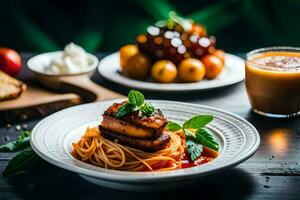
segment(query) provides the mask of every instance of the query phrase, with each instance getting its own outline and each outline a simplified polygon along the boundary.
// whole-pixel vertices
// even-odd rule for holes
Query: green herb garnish
[[[196,141],[191,140],[187,140],[186,142],[186,146],[187,150],[189,153],[192,161],[196,160],[198,156],[199,157],[201,155],[203,148],[204,147],[200,144],[195,142]]]
[[[13,141],[0,146],[0,152],[8,152],[17,151],[25,148],[29,146],[29,138],[30,132],[28,131],[24,131],[18,138],[16,141]]]
[[[153,106],[149,103],[147,103],[145,102],[139,109],[143,114],[147,116],[151,116],[152,114],[152,112],[153,114],[155,110]]]
[[[128,94],[128,99],[129,103],[133,105],[138,107],[143,105],[144,103],[144,99],[145,101],[144,95],[140,92],[135,90],[131,90]]]
[[[211,122],[213,120],[213,116],[209,115],[199,115],[191,118],[184,122],[183,126],[171,121],[169,121],[167,125],[167,129],[170,131],[177,131],[181,129],[183,130],[186,136],[186,147],[192,161],[196,160],[201,154],[202,152],[203,146],[210,148],[217,151],[219,150],[219,145],[213,135],[208,129],[204,128],[204,126]],[[192,131],[191,131],[188,129],[196,129],[195,135]]]
[[[131,90],[128,95],[128,103],[125,104],[121,107],[120,107],[116,113],[117,118],[118,117],[122,117],[133,112],[137,111],[137,110],[141,111],[142,115],[149,117],[150,116],[154,113],[155,110],[153,106],[149,103],[145,102],[145,100],[144,95],[140,92],[135,90]]]
[[[198,129],[203,127],[207,124],[211,122],[213,120],[213,116],[209,115],[198,115],[200,116],[196,116],[191,118],[184,122],[183,127],[185,129]]]
[[[181,125],[178,124],[174,122],[170,121],[169,121],[167,125],[167,129],[170,131],[174,132],[179,130],[182,129]]]
[[[124,104],[122,107],[120,107],[116,113],[117,118],[118,117],[121,117],[133,112],[134,112],[136,107],[129,103]]]
[[[219,150],[219,145],[216,140],[213,136],[210,130],[209,130],[205,128],[202,128],[198,129],[195,135],[196,135],[196,138],[197,142],[198,142],[207,147],[217,151]]]

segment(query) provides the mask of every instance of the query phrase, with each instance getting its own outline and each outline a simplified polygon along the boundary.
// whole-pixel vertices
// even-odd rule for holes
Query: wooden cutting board
[[[77,95],[73,93],[59,93],[47,90],[41,87],[31,84],[27,84],[27,88],[25,92],[23,92],[21,96],[19,98],[0,102],[0,111],[4,111],[20,109],[33,107],[36,106],[54,103],[56,102],[60,102],[62,104],[68,104],[66,105],[73,104],[79,104],[83,102],[79,95]]]
[[[36,106],[54,103],[58,103],[70,105],[71,104],[77,104],[105,100],[119,98],[124,98],[121,94],[114,92],[99,85],[91,81],[87,75],[80,75],[82,76],[70,77],[64,77],[59,80],[60,85],[58,90],[56,92],[46,87],[42,87],[40,83],[35,80],[30,80],[24,81],[27,85],[27,89],[23,92],[19,98],[0,102],[0,111],[4,111],[20,109],[34,107]]]
[[[58,90],[53,91],[48,87],[44,87],[37,81],[35,77],[29,79],[23,80],[27,85],[27,88],[22,94],[19,98],[0,102],[0,123],[6,121],[3,123],[12,123],[26,120],[29,118],[41,117],[46,116],[61,109],[83,103],[113,99],[120,98],[124,98],[124,96],[118,93],[112,91],[91,81],[88,75],[81,75],[83,76],[69,77],[64,77],[59,80],[60,85]]]

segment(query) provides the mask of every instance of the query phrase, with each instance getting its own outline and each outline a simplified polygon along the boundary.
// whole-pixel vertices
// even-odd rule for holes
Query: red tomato
[[[1,70],[8,74],[12,76],[16,76],[19,72],[21,69],[21,58],[20,56],[15,50],[7,48],[0,48],[0,70]]]

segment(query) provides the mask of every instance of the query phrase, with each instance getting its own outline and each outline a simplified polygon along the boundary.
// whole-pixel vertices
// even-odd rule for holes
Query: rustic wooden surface
[[[197,182],[192,185],[174,190],[162,192],[141,193],[131,192],[126,192],[103,188],[92,184],[82,179],[76,174],[69,172],[46,163],[42,162],[40,167],[34,173],[5,178],[0,175],[0,199],[103,199],[177,199],[181,198],[188,199],[271,199],[300,199],[300,118],[282,119],[272,119],[259,116],[251,112],[250,107],[245,91],[243,83],[229,87],[206,92],[187,94],[163,94],[151,92],[145,92],[146,98],[153,99],[166,99],[183,101],[212,106],[226,110],[237,114],[245,118],[253,124],[258,130],[261,136],[261,144],[256,154],[244,163],[226,171],[202,178]],[[5,143],[9,139],[14,139],[22,130],[16,130],[16,124],[13,124],[11,128],[0,127],[0,144]],[[91,80],[126,95],[129,89],[115,85],[100,78],[97,71]],[[14,154],[10,153],[0,153],[0,172],[2,172]],[[31,129],[40,119],[20,123],[21,127]]]
[[[57,102],[65,102],[66,104],[70,103],[76,105],[74,104],[78,104],[82,101],[79,96],[71,93],[67,93],[63,94],[55,92],[45,90],[40,87],[35,87],[36,82],[32,82],[34,83],[27,84],[27,88],[26,90],[19,98],[0,102],[0,110],[8,110],[21,109],[29,107],[33,107]]]

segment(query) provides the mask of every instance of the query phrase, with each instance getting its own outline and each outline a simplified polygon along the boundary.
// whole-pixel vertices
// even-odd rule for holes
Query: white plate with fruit
[[[161,21],[152,26],[147,27],[146,33],[138,35],[136,39],[136,45],[126,45],[120,48],[120,51],[107,56],[100,61],[98,68],[99,73],[105,78],[111,81],[131,88],[146,90],[171,92],[192,91],[196,91],[205,90],[222,87],[234,84],[243,80],[245,75],[244,66],[244,60],[237,56],[225,53],[224,51],[216,48],[216,38],[212,36],[208,36],[204,26],[195,23],[188,19],[184,19],[171,12],[168,20]]]

